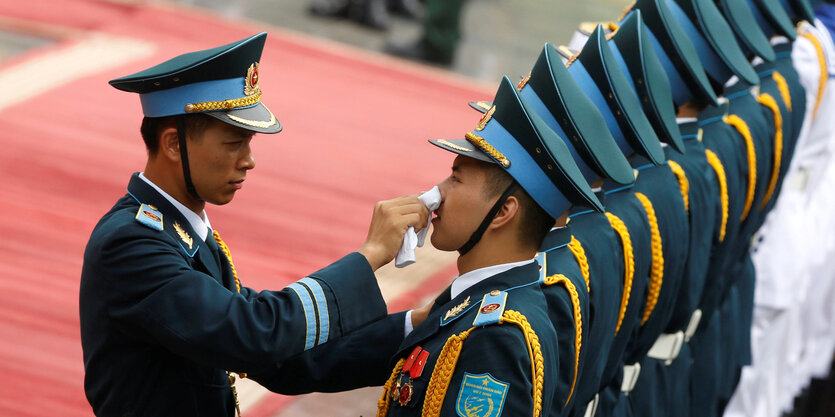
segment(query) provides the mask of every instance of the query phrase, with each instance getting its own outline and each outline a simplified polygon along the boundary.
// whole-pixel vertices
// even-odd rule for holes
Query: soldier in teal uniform
[[[783,162],[777,184],[772,199],[769,203],[768,210],[772,207],[780,193],[783,181],[791,162],[804,121],[806,106],[806,100],[805,89],[800,83],[798,74],[793,65],[791,56],[793,43],[787,41],[773,45],[776,53],[775,72],[781,76],[783,81],[779,81],[781,85],[784,80],[789,93],[788,101],[784,96],[783,101],[789,111],[790,118],[784,116],[784,120],[791,119],[791,135],[784,135],[784,153]],[[779,94],[783,96],[782,86]],[[777,77],[771,77],[778,81]]]
[[[546,44],[530,73],[519,85],[520,94],[547,126],[559,135],[568,148],[585,179],[590,184],[598,181],[602,177],[593,171],[579,154],[594,155],[591,159],[600,159],[609,170],[610,175],[624,182],[631,182],[633,177],[627,161],[619,152],[598,111],[573,80],[562,63],[557,52],[550,44]],[[590,350],[596,355],[596,345],[591,340],[599,335],[590,327],[590,318],[594,310],[590,307],[589,293],[592,286],[597,289],[600,278],[591,276],[589,259],[583,244],[572,236],[571,227],[558,222],[560,226],[553,229],[546,237],[540,249],[540,256],[548,276],[558,273],[568,278],[578,289],[578,293],[584,296],[584,306],[579,316],[562,306],[565,302],[565,291],[556,286],[543,287],[543,291],[549,303],[549,313],[557,328],[560,341],[561,370],[570,370],[576,368],[576,372],[560,372],[561,385],[556,395],[553,415],[569,415],[578,403],[583,408],[589,402],[589,398],[577,396],[578,388],[587,384],[585,376],[592,373],[586,369],[586,364],[595,367],[587,359]],[[578,317],[584,325],[584,332],[575,335],[565,329],[572,329],[568,324]],[[621,254],[622,250],[615,239],[608,243],[614,254]],[[623,276],[623,261],[615,266],[620,268],[612,271],[612,276]],[[590,211],[589,205],[576,206],[572,211]],[[600,214],[599,208],[591,207],[593,212]],[[621,278],[612,283],[623,282]],[[581,347],[579,353],[574,345]]]
[[[660,205],[656,194],[646,191],[637,194],[637,184],[642,180],[640,173],[634,187],[617,187],[607,181],[603,185],[606,210],[622,220],[628,233],[621,234],[621,240],[626,242],[625,235],[631,237],[634,274],[631,280],[631,290],[628,300],[625,294],[620,305],[619,323],[598,389],[600,394],[597,412],[601,415],[616,414],[621,390],[630,391],[637,374],[638,367],[634,365],[645,353],[662,329],[657,323],[663,322],[669,308],[668,295],[674,292],[681,269],[669,262],[669,282],[662,284],[662,246],[659,240],[674,241],[668,233],[674,233],[677,240],[685,240],[676,249],[670,244],[670,255],[676,250],[685,253],[687,230],[685,214],[677,180],[665,165],[665,160],[659,137],[674,143],[677,138],[664,129],[659,129],[662,135],[657,135],[652,123],[642,111],[641,101],[631,83],[619,65],[611,44],[607,42],[602,28],[598,25],[569,69],[604,116],[606,124],[622,154],[628,158],[631,166],[637,170],[645,169],[658,175],[656,187],[668,194],[663,198],[669,201],[669,205]],[[657,211],[657,206],[670,211],[664,219]],[[664,126],[665,120],[657,120],[659,126]],[[676,211],[676,200],[681,209]]]
[[[732,288],[725,291],[729,294],[728,301],[722,306],[723,312],[722,323],[736,323],[735,329],[729,325],[723,326],[723,337],[729,340],[736,340],[736,345],[722,353],[724,358],[738,358],[738,365],[729,368],[719,400],[719,410],[723,408],[734,392],[742,366],[751,364],[750,339],[750,330],[753,316],[755,275],[754,267],[749,255],[750,240],[765,220],[766,216],[775,202],[782,184],[782,179],[788,168],[802,121],[805,107],[801,107],[797,113],[790,111],[792,89],[799,102],[805,104],[805,95],[791,64],[790,54],[791,44],[785,41],[785,45],[780,47],[780,56],[774,62],[761,62],[755,67],[761,80],[757,101],[761,104],[760,108],[767,123],[771,125],[774,133],[770,168],[762,200],[755,203],[757,209],[743,227],[743,241],[738,247],[737,260],[729,269],[731,276],[739,277]],[[779,7],[762,3],[760,7],[767,9],[768,14],[786,20]],[[766,24],[756,25],[751,23],[745,32],[750,33],[757,32],[772,33],[774,29],[766,30],[762,29]],[[781,62],[780,66],[790,77],[792,84],[777,69],[777,62]],[[740,27],[737,31],[737,36],[744,30]],[[791,30],[788,35],[794,36]]]
[[[788,105],[778,83],[784,83],[784,87],[789,87],[784,78],[776,69],[776,54],[765,31],[761,29],[754,14],[754,10],[743,2],[719,2],[722,11],[739,42],[740,47],[752,64],[760,80],[757,100],[768,122],[773,126],[774,132],[772,148],[771,170],[763,203],[759,208],[759,224],[761,225],[766,215],[775,202],[781,183],[781,178],[787,170],[790,156],[793,152],[795,133],[793,117]]]
[[[144,172],[132,175],[125,194],[97,224],[86,247],[80,285],[80,317],[87,397],[97,415],[232,416],[237,405],[234,380],[251,371],[279,370],[279,364],[326,342],[345,343],[356,329],[374,329],[372,333],[402,340],[405,314],[388,315],[373,271],[394,257],[407,227],[425,225],[429,213],[414,195],[378,204],[365,246],[331,265],[279,291],[255,291],[242,285],[227,247],[216,230],[212,230],[204,209],[206,202],[219,205],[230,202],[255,164],[249,144],[255,133],[276,133],[282,129],[272,112],[261,103],[259,62],[266,35],[262,33],[232,44],[180,56],[139,73],[111,81],[115,88],[140,94],[144,116],[142,131],[149,155]],[[394,343],[386,338],[378,344],[386,347]],[[304,381],[306,373],[293,376]]]
[[[795,32],[791,32],[786,38],[773,41],[776,54],[775,69],[785,79],[790,95],[791,106],[793,135],[790,144],[790,154],[793,154],[797,139],[803,126],[803,121],[805,117],[806,101],[805,90],[799,80],[799,76],[794,66],[791,55],[792,55],[793,40],[795,39]],[[814,22],[813,16],[808,16],[801,14],[795,18],[803,17],[803,20]],[[804,6],[799,10],[807,10]]]
[[[622,295],[626,276],[623,244],[605,215],[591,211],[586,207],[577,207],[572,210],[575,214],[585,212],[584,218],[597,220],[601,234],[593,242],[588,231],[580,231],[593,249],[572,236],[572,230],[585,228],[584,221],[575,216],[571,224],[551,231],[542,246],[549,271],[559,272],[573,280],[578,275],[561,271],[572,271],[575,265],[584,265],[585,269],[575,284],[585,288],[594,295],[584,317],[594,315],[596,322],[606,325],[585,327],[577,379],[572,379],[568,400],[564,404],[563,415],[584,412],[600,384],[603,368],[612,352],[621,351],[638,310],[639,302],[634,302],[620,320],[627,323],[614,339],[620,307],[624,297],[616,297],[619,291]],[[553,131],[557,132],[569,148],[586,181],[592,184],[608,179],[621,186],[630,184],[635,179],[631,168],[606,127],[602,115],[565,68],[557,52],[550,44],[546,44],[531,72],[520,84],[520,94]],[[648,228],[634,197],[624,190],[611,198],[631,200],[637,210],[630,213],[615,213],[633,231],[627,251],[638,252],[644,261],[649,252]],[[629,284],[628,293],[635,291],[638,295],[626,299],[637,300],[644,295],[645,281],[639,281],[638,285]],[[641,277],[646,274],[648,262],[643,262],[637,269]],[[611,347],[607,356],[602,356],[602,347],[609,343]],[[552,316],[560,317],[566,314],[552,309]],[[607,197],[602,191],[597,196],[602,201]],[[545,289],[546,298],[552,292]]]
[[[690,223],[690,246],[678,293],[673,306],[672,316],[667,328],[666,339],[674,341],[682,337],[674,334],[685,327],[696,307],[704,282],[704,275],[709,247],[693,247],[709,240],[704,224],[713,224],[715,217],[714,212],[702,209],[715,203],[716,196],[710,194],[710,187],[715,187],[711,174],[702,170],[703,166],[690,166],[705,161],[704,148],[699,149],[698,141],[693,141],[697,136],[684,127],[676,125],[673,95],[673,91],[665,71],[671,71],[678,82],[681,78],[667,55],[662,56],[668,66],[664,66],[654,50],[656,46],[660,49],[660,44],[644,25],[641,10],[630,11],[617,26],[617,30],[611,38],[610,43],[625,74],[629,75],[631,84],[641,99],[641,103],[657,134],[666,144],[665,151],[670,169],[674,169],[682,196],[689,203],[685,207]],[[667,415],[667,405],[676,388],[680,391],[688,391],[688,384],[673,384],[665,380],[662,373],[669,371],[662,360],[650,358],[642,359],[647,350],[629,353],[635,361],[641,361],[639,380],[630,396],[634,403],[641,405],[641,415]],[[681,106],[699,92],[699,85],[702,91],[711,91],[706,81],[700,85],[697,78],[689,87],[681,83],[674,84],[676,88],[685,88],[685,91],[675,91],[676,105]],[[611,389],[612,394],[618,394],[615,405],[610,412],[602,403],[597,415],[630,415],[632,411],[628,399],[618,390]],[[654,21],[656,29],[662,28],[662,37],[672,37],[669,27]],[[641,4],[644,8],[651,7],[650,16],[656,19],[660,15],[655,4]],[[676,372],[674,380],[686,378],[685,372]],[[707,93],[705,102],[716,99]]]
[[[741,245],[730,246],[730,250],[736,253],[743,247],[747,247],[746,231],[751,232],[758,219],[757,210],[752,211],[755,202],[762,201],[771,165],[774,131],[757,104],[757,100],[751,93],[760,80],[746,58],[730,27],[718,8],[710,1],[693,2],[668,0],[668,5],[694,45],[714,86],[725,95],[730,102],[730,110],[734,115],[731,124],[743,135],[750,158],[756,161],[756,170],[749,171],[754,181],[749,183],[747,205],[743,212],[744,223],[741,231],[743,235],[738,241]],[[739,317],[723,315],[722,323],[728,323],[721,329],[725,336],[721,340],[722,345],[719,351],[724,363],[739,363],[740,358],[734,357],[739,341],[734,330]],[[739,277],[725,269],[722,284],[723,311],[735,311],[739,302],[738,293],[729,289]],[[718,379],[720,393],[727,392],[732,380],[735,366],[724,366]],[[726,85],[733,75],[738,80],[730,85]]]
[[[558,341],[540,285],[562,285],[571,293],[578,291],[570,280],[558,274],[541,277],[539,266],[533,258],[553,223],[576,204],[600,208],[600,204],[572,160],[566,146],[522,100],[509,80],[505,77],[488,112],[484,115],[474,131],[468,132],[463,139],[431,141],[435,145],[460,155],[454,161],[452,175],[439,185],[443,200],[433,220],[432,244],[438,249],[459,252],[458,265],[460,274],[436,300],[426,320],[405,338],[394,358],[394,369],[383,390],[378,415],[477,415],[482,416],[550,414],[559,379]]]
[[[640,202],[629,191],[629,185],[635,180],[631,168],[615,142],[595,103],[584,94],[591,88],[598,89],[588,78],[579,79],[569,73],[561,63],[559,54],[551,45],[547,44],[531,72],[519,85],[520,93],[551,128],[560,132],[587,181],[593,183],[604,183],[605,190],[597,193],[599,198],[613,201],[624,200],[619,211],[605,214],[581,207],[572,208],[570,227],[576,241],[575,248],[581,247],[587,258],[590,294],[589,303],[593,322],[583,338],[584,361],[582,370],[575,383],[573,402],[563,411],[564,415],[583,415],[588,407],[595,408],[593,400],[600,390],[603,373],[607,368],[613,345],[619,358],[643,304],[650,261],[649,227]],[[576,60],[574,71],[585,71]],[[565,235],[565,229],[554,230],[554,235]],[[619,231],[614,228],[613,223],[618,225]],[[619,129],[615,123],[612,128]]]
[[[630,391],[636,378],[641,382],[636,364],[643,359],[667,325],[679,288],[689,243],[689,226],[679,180],[666,163],[664,154],[656,138],[654,142],[659,149],[659,156],[641,149],[633,142],[618,141],[621,151],[630,158],[630,163],[638,171],[635,185],[631,191],[639,199],[651,232],[651,260],[647,295],[639,316],[635,334],[623,359],[625,380],[620,387],[625,392]],[[649,138],[660,137],[675,147],[677,138],[667,126],[672,123],[672,113],[653,107],[646,113],[655,123],[648,121],[645,116],[635,114],[641,103],[650,99],[649,91],[642,88],[633,88],[629,80],[618,70],[614,59],[606,59],[608,53],[601,52],[601,66],[605,71],[598,73],[595,79],[596,84],[611,89],[605,96],[611,113],[619,118],[624,126],[647,126],[642,135]],[[617,392],[618,384],[609,387],[616,405],[610,412],[606,407],[597,409],[605,415],[609,413],[618,415],[629,414],[629,409],[625,403],[617,404],[622,398]],[[634,65],[630,68],[627,63],[626,67],[635,72],[635,85],[646,73],[646,69]],[[616,204],[610,204],[608,198],[605,203],[608,210],[616,210]],[[588,56],[595,57],[597,51],[593,49]],[[640,101],[635,95],[636,90],[642,95]],[[579,59],[586,53],[587,43]],[[596,39],[594,32],[589,41]]]
[[[671,104],[664,108],[654,107],[657,92],[643,82],[639,85],[631,80],[630,72],[640,73],[647,80],[650,75],[646,72],[645,57],[630,51],[629,56],[623,55],[612,40],[606,42],[602,26],[598,26],[591,34],[583,49],[569,70],[579,62],[588,70],[591,79],[602,94],[597,98],[598,107],[607,117],[609,130],[613,132],[621,153],[629,156],[633,167],[640,160],[662,163],[664,156],[658,138],[674,146],[682,146],[680,136],[670,128],[669,119],[673,115]],[[653,263],[652,241],[658,237],[653,232],[653,224],[657,225],[651,204],[644,194],[635,194],[633,188],[620,189],[604,182],[605,204],[607,211],[622,219],[631,237],[634,257],[634,275],[631,281],[631,292],[620,327],[615,336],[601,379],[596,415],[621,415],[628,412],[628,403],[622,401],[622,391],[630,391],[640,367],[632,365],[646,353],[639,340],[653,338],[641,328],[645,318],[655,314],[654,298],[649,298]],[[646,116],[640,112],[641,107],[646,111]],[[669,118],[659,117],[660,112]],[[600,96],[610,98],[603,101]]]

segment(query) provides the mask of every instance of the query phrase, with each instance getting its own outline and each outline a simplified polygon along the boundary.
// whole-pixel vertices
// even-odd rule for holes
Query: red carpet
[[[143,41],[156,48],[150,56],[83,76],[0,109],[0,175],[7,180],[0,189],[0,261],[6,270],[0,274],[0,375],[4,376],[4,388],[0,393],[0,415],[29,416],[88,416],[92,414],[83,392],[83,367],[78,324],[78,286],[84,245],[96,222],[124,192],[130,174],[144,167],[145,153],[138,131],[141,115],[138,97],[112,89],[106,80],[137,71],[183,52],[216,46],[246,37],[265,29],[186,10],[157,5],[127,6],[92,0],[42,0],[25,2],[7,1],[0,3],[0,17],[21,27],[55,26],[84,32],[0,65],[0,74],[82,43],[99,34]],[[258,136],[253,143],[258,164],[234,202],[226,207],[209,207],[211,221],[229,244],[245,286],[278,289],[355,249],[363,242],[374,201],[427,189],[446,175],[453,156],[425,143],[428,138],[459,137],[479,120],[466,104],[468,99],[490,97],[491,91],[436,72],[304,38],[294,34],[268,29],[270,33],[261,63],[263,98],[286,128],[277,136]],[[452,271],[426,281],[426,292],[444,285]],[[19,79],[21,87],[42,81],[35,75]],[[392,307],[408,306],[412,296],[394,301]]]

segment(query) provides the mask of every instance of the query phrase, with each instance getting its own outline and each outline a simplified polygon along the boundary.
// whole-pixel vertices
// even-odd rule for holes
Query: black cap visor
[[[272,134],[282,131],[282,126],[275,116],[264,104],[259,102],[255,106],[240,109],[213,111],[203,113],[223,122],[243,129],[259,133]]]

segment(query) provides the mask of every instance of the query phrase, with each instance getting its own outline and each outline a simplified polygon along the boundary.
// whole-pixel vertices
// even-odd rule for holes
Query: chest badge
[[[461,313],[470,303],[470,297],[468,296],[463,302],[449,309],[445,314],[443,320],[445,321]]]
[[[456,402],[456,410],[459,415],[477,417],[497,417],[501,415],[507,392],[510,384],[501,381],[494,378],[488,373],[475,375],[465,372]]]
[[[409,381],[399,386],[399,391],[397,400],[399,405],[406,406],[411,401],[413,393],[413,384]]]
[[[174,222],[173,227],[178,235],[184,243],[188,245],[190,251],[193,247],[193,238],[180,226],[178,222]]]

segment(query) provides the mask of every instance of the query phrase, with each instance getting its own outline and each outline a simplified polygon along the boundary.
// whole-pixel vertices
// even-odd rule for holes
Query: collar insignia
[[[187,244],[190,251],[193,246],[193,238],[180,226],[178,222],[174,222],[173,227],[183,242]]]
[[[247,74],[245,80],[245,85],[244,94],[247,96],[251,96],[257,94],[261,92],[259,83],[260,79],[259,74],[259,63],[255,61],[248,69]]]
[[[449,309],[445,314],[443,319],[444,321],[457,315],[463,311],[470,303],[470,297],[468,296],[463,302]]]

